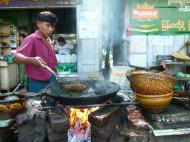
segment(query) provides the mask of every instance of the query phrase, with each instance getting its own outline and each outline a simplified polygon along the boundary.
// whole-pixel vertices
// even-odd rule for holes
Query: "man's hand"
[[[40,57],[34,57],[32,63],[40,67],[45,67],[43,66],[47,63]]]

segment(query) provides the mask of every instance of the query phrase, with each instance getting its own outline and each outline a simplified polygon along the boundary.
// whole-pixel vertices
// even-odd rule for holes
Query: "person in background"
[[[19,76],[22,87],[26,86],[28,89],[27,82],[27,77],[25,73],[24,72],[24,66],[25,65],[21,64],[19,66],[19,73],[20,71]],[[20,31],[19,34],[19,47],[21,45],[24,40],[27,36],[27,33],[24,31]]]
[[[70,54],[70,50],[73,49],[72,45],[66,44],[65,39],[65,38],[61,36],[59,37],[58,38],[58,44],[55,45],[55,49],[56,53],[57,53],[61,54],[66,55]]]
[[[19,34],[19,47],[21,44],[27,36],[27,33],[23,31],[20,31]]]
[[[14,55],[14,61],[19,64],[25,64],[25,73],[27,74],[28,78],[28,91],[31,92],[37,92],[46,87],[50,82],[54,82],[55,78],[49,71],[44,68],[44,65],[51,67],[55,72],[58,64],[58,62],[56,58],[54,49],[51,41],[49,37],[51,36],[54,31],[56,23],[57,23],[57,18],[55,14],[49,11],[39,12],[37,19],[37,26],[38,30],[33,33],[25,38],[18,49]]]

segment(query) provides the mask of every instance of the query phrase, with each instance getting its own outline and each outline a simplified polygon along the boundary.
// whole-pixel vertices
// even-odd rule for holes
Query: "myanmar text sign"
[[[187,6],[190,4],[190,0],[139,0],[133,0],[132,2],[131,0],[130,11],[130,23],[128,27],[128,31],[132,32],[134,34],[178,34],[189,33],[190,31],[190,6]]]

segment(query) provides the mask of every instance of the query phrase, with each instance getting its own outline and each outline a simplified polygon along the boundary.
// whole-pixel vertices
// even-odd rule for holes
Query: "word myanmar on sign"
[[[155,1],[149,0],[133,0],[132,2],[131,0],[130,13],[130,23],[127,30],[134,34],[178,34],[189,33],[190,31],[190,22],[189,18],[190,10],[189,6],[186,5],[190,3],[190,0],[173,0],[163,1],[159,0]]]

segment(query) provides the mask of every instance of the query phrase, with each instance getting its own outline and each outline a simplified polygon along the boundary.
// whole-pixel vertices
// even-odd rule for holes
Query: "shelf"
[[[7,38],[5,37],[10,37],[10,34],[0,34],[0,38],[1,37]]]
[[[174,91],[174,94],[177,94],[181,96],[189,96],[190,98],[190,92],[188,91]]]
[[[190,65],[190,62],[169,62],[167,63],[166,61],[166,65],[181,65],[185,66],[186,65]]]
[[[178,81],[190,81],[190,78],[174,78]]]
[[[0,46],[0,48],[12,48],[9,46]]]

